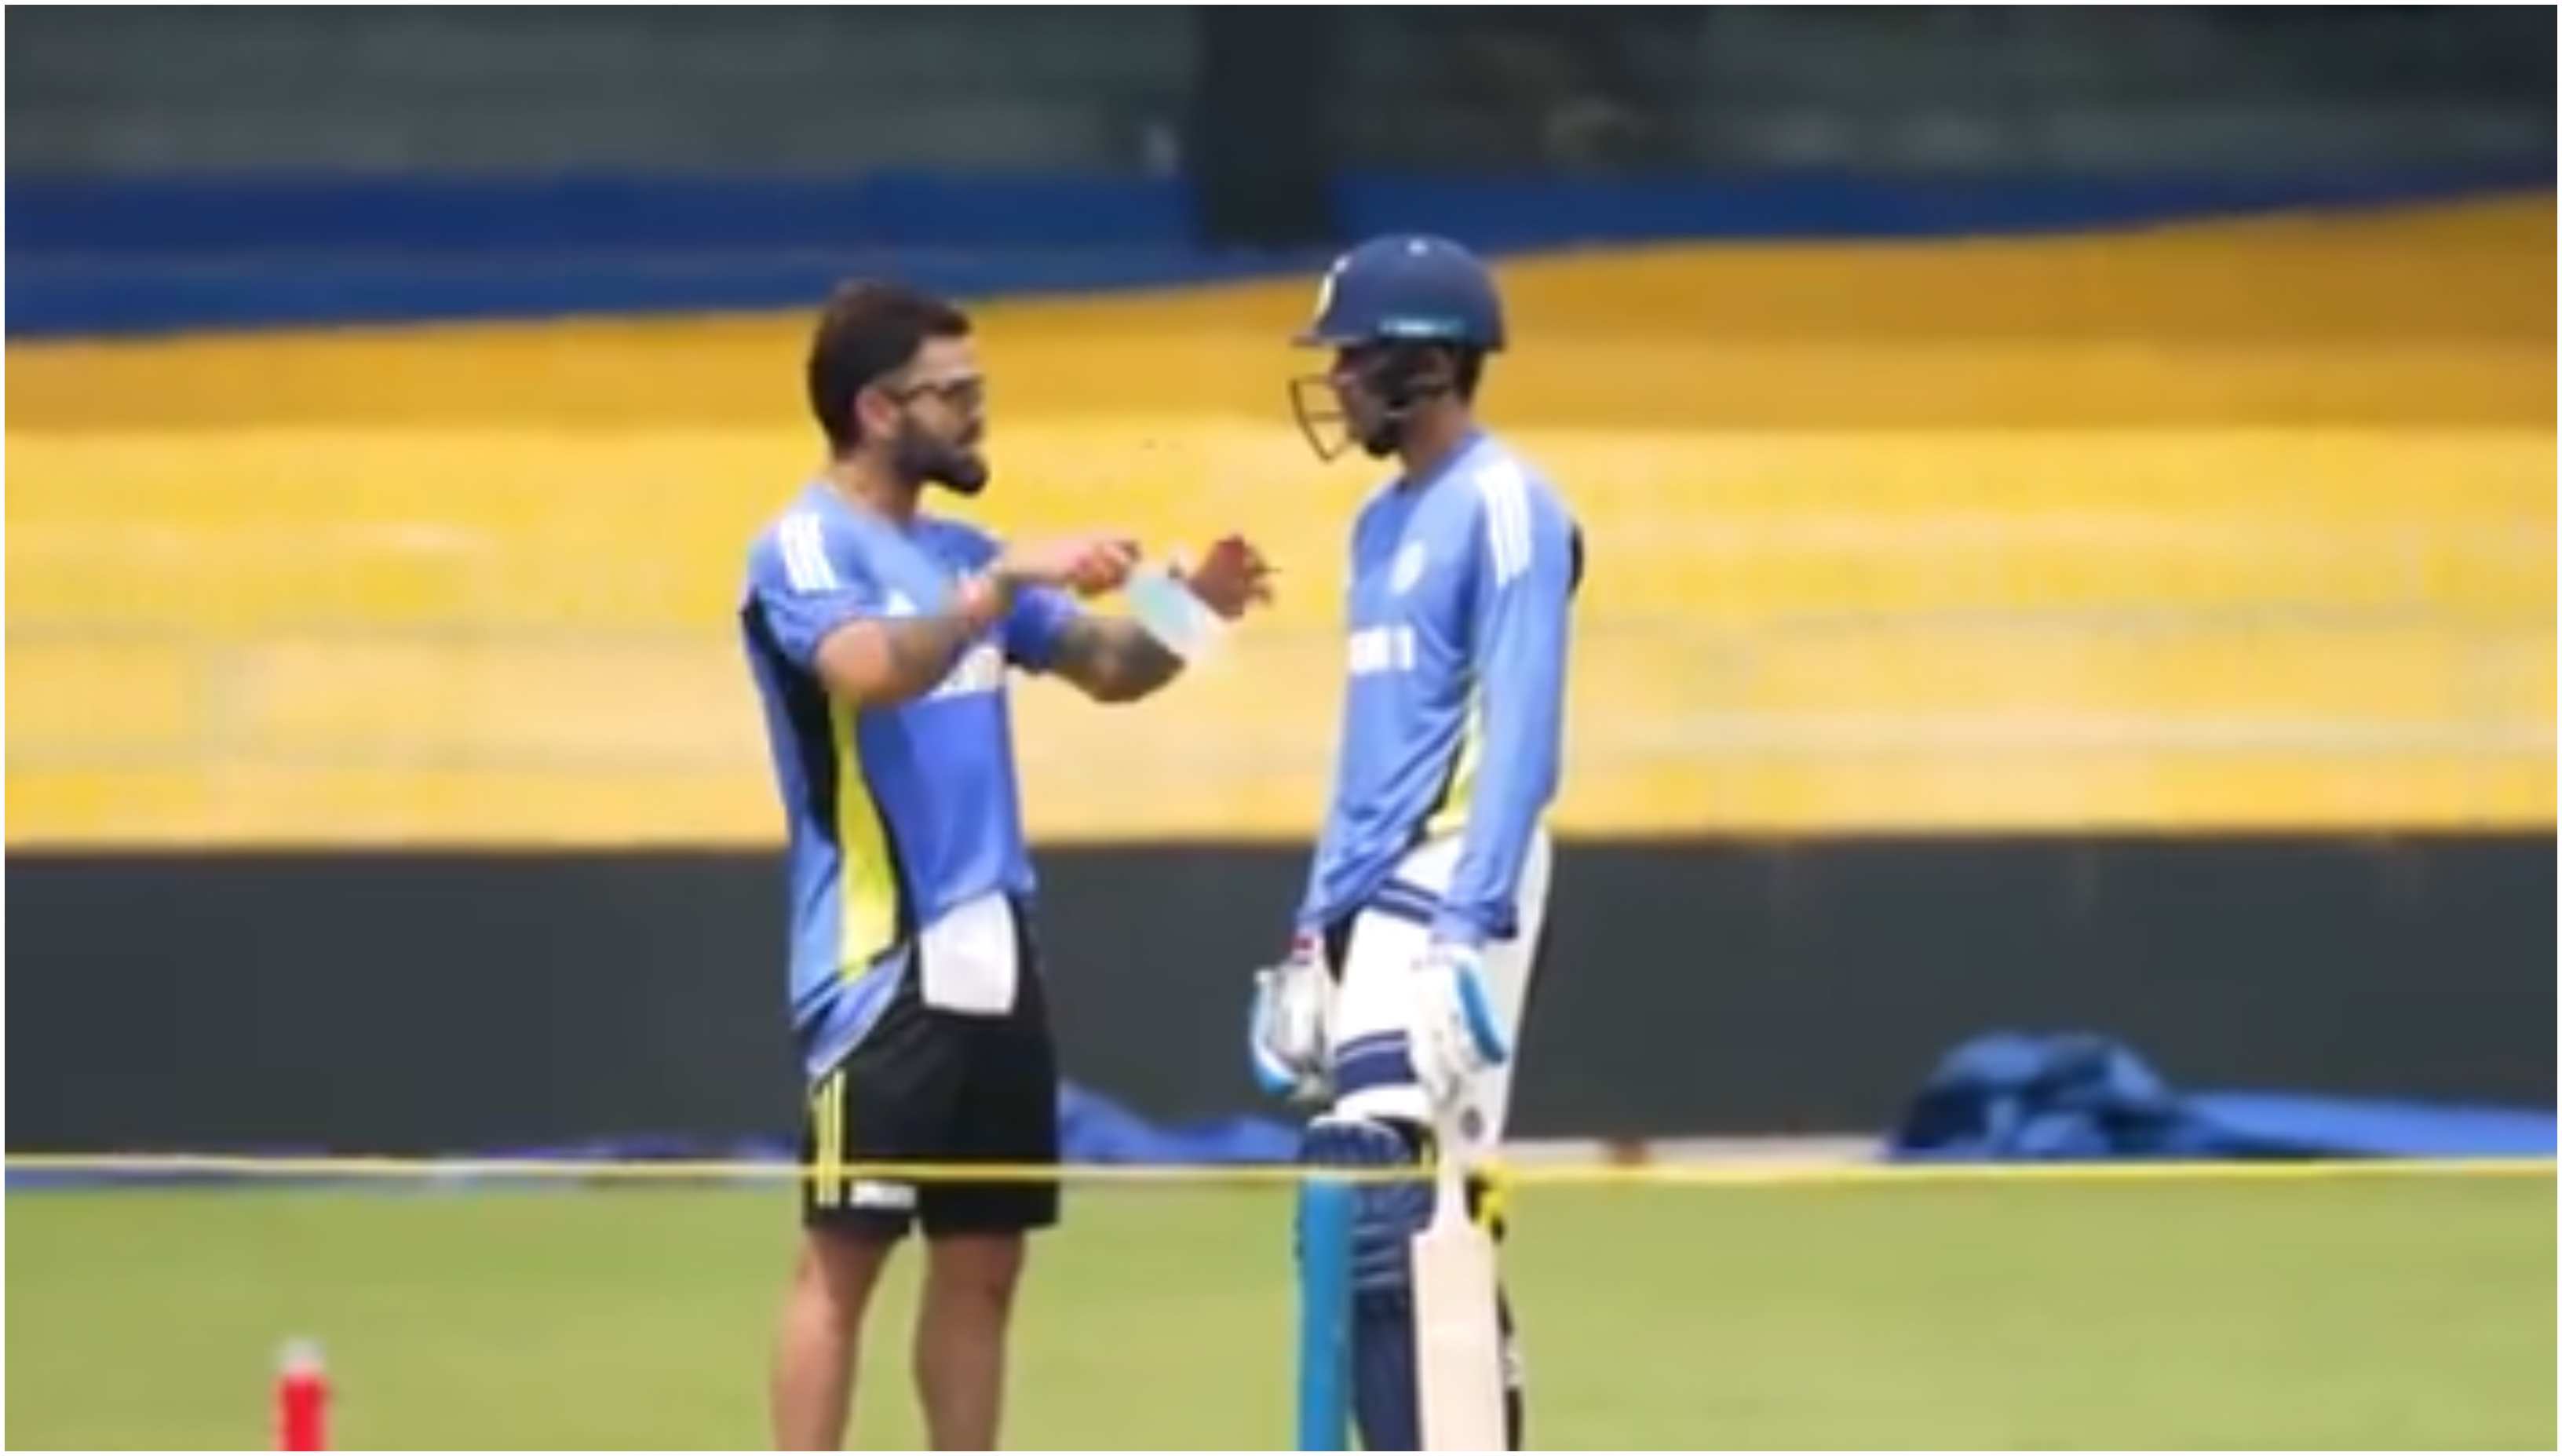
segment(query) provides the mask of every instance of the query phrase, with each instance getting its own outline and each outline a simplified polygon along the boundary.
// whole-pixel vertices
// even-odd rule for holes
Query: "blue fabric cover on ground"
[[[1070,1162],[1096,1164],[1175,1164],[1291,1163],[1297,1155],[1297,1130],[1276,1121],[1240,1116],[1173,1126],[1157,1126],[1101,1093],[1063,1082],[1059,1098],[1061,1155]]]
[[[1241,1116],[1160,1127],[1103,1094],[1063,1081],[1058,1095],[1061,1157],[1075,1164],[1289,1164],[1296,1158],[1297,1130],[1274,1120]],[[785,1164],[795,1157],[794,1145],[784,1139],[744,1139],[725,1143],[673,1135],[594,1140],[575,1144],[510,1149],[488,1155],[455,1154],[456,1159],[478,1157],[576,1163],[706,1161]],[[244,1175],[221,1173],[100,1173],[10,1170],[7,1187],[21,1191],[48,1187],[116,1184],[225,1183],[243,1181]],[[329,1149],[273,1146],[225,1151],[273,1157],[326,1157]],[[478,1176],[459,1170],[392,1186],[433,1187],[479,1181]]]
[[[2251,1092],[2176,1094],[2133,1050],[2100,1034],[1997,1032],[1974,1038],[1951,1051],[1931,1074],[1888,1139],[1887,1157],[1908,1161],[1995,1161],[2152,1159],[2551,1157],[2556,1149],[2556,1117],[2551,1111]]]

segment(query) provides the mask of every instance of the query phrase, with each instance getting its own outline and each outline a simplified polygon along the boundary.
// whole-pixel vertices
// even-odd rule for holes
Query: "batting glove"
[[[1319,941],[1311,935],[1296,940],[1290,956],[1283,964],[1257,971],[1249,1020],[1248,1051],[1256,1082],[1267,1095],[1293,1102],[1320,1103],[1330,1100],[1330,1014],[1332,988]]]
[[[1507,1062],[1512,1050],[1488,990],[1481,955],[1476,948],[1452,942],[1434,942],[1419,961],[1414,983],[1414,1015],[1408,1038],[1417,1079],[1436,1106],[1447,1108],[1459,1105],[1473,1076]]]

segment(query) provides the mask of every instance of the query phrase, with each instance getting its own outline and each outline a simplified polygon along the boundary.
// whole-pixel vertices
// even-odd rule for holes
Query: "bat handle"
[[[1457,1225],[1467,1221],[1466,1175],[1467,1171],[1466,1146],[1452,1120],[1446,1116],[1436,1116],[1434,1162],[1435,1196],[1433,1219],[1435,1225]]]

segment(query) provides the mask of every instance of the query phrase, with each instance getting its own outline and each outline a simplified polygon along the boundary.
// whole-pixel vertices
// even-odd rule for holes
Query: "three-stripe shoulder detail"
[[[839,590],[841,585],[825,551],[820,518],[810,511],[794,511],[781,518],[774,530],[776,544],[789,586],[797,593],[816,593]]]

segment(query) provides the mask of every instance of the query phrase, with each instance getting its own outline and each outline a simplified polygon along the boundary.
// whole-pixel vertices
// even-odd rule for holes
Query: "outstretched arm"
[[[1098,702],[1113,703],[1135,701],[1160,689],[1181,673],[1182,659],[1151,637],[1137,622],[1128,619],[1081,616],[1067,623],[1056,639],[1049,668],[1073,683]]]
[[[1133,702],[1160,689],[1182,672],[1183,658],[1161,642],[1134,620],[1075,617],[1060,627],[1049,650],[1047,665],[1100,703]],[[1185,586],[1221,619],[1233,621],[1253,605],[1270,601],[1270,568],[1256,549],[1233,534],[1213,544],[1200,565],[1185,576]]]
[[[834,696],[864,706],[902,702],[934,689],[974,640],[1013,615],[1018,604],[1035,592],[1099,592],[1124,582],[1137,555],[1135,544],[1112,535],[1086,535],[1006,548],[981,573],[961,583],[949,610],[935,615],[910,618],[859,617],[828,634],[816,650],[815,668]]]
[[[951,611],[933,616],[892,619],[872,617],[855,618],[832,630],[819,642],[814,659],[815,670],[832,695],[859,708],[892,704],[918,697],[942,680],[971,641],[989,629],[1010,605],[1013,586],[1001,578],[979,578],[965,584]]]

